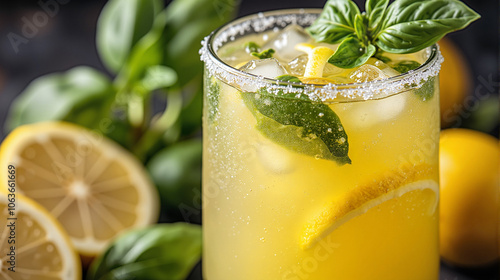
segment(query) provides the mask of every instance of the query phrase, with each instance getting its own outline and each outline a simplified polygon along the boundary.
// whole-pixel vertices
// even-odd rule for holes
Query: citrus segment
[[[322,77],[324,68],[327,62],[331,55],[333,55],[334,51],[327,47],[320,46],[314,48],[308,52],[308,61],[305,68],[304,77]]]
[[[59,223],[44,209],[33,201],[20,195],[16,195],[14,205],[9,211],[7,194],[0,193],[0,239],[0,279],[13,280],[18,279],[55,280],[59,279],[64,280],[81,279],[81,266],[79,257],[75,252],[67,235]],[[10,257],[15,253],[15,260]],[[8,218],[16,218],[16,220],[9,220]],[[15,224],[11,229],[11,222]],[[16,246],[12,251],[11,246]]]
[[[41,204],[64,226],[77,250],[83,255],[94,256],[103,250],[111,239],[126,229],[147,225],[156,221],[158,212],[158,196],[143,167],[134,157],[113,142],[97,134],[69,124],[61,123],[41,123],[21,127],[12,132],[3,143],[0,150],[0,165],[5,171],[9,164],[16,166],[18,174],[17,189],[21,192]]]
[[[403,172],[396,171],[387,176],[368,184],[357,187],[325,206],[316,217],[306,224],[300,238],[300,244],[303,249],[311,248],[316,242],[325,237],[344,224],[353,219],[365,213],[369,210],[389,200],[401,197],[405,194],[415,191],[431,190],[435,195],[429,210],[429,214],[433,214],[438,204],[438,195],[439,187],[437,182],[430,179],[433,171],[430,166],[422,165],[410,170]]]

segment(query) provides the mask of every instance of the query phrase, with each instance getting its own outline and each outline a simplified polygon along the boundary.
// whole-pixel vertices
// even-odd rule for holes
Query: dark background
[[[53,72],[61,72],[79,65],[87,65],[107,72],[98,57],[95,44],[96,20],[106,0],[65,0],[69,3],[60,6],[59,12],[26,43],[19,46],[19,52],[15,52],[7,36],[11,32],[22,35],[23,17],[31,19],[35,13],[41,10],[37,0],[0,1],[0,127],[0,140],[5,137],[3,126],[9,106],[16,95],[23,91],[27,84],[35,78]],[[498,2],[493,0],[465,0],[466,4],[482,15],[481,19],[470,26],[465,30],[448,35],[465,54],[472,73],[473,89],[480,83],[479,76],[487,79],[491,76],[493,81],[500,81],[498,73],[499,65],[499,32],[498,28],[499,10]],[[271,0],[243,0],[239,10],[238,17],[262,11],[289,8],[305,8],[309,7],[320,8],[324,5],[325,0],[289,0],[285,1]],[[442,264],[441,280],[472,280],[487,279],[498,280],[498,266],[475,270],[467,270],[455,268]],[[190,279],[200,279],[199,266],[192,275]],[[354,0],[362,7],[365,1]],[[494,85],[496,95],[498,93],[498,85]],[[491,133],[497,134],[498,129]]]

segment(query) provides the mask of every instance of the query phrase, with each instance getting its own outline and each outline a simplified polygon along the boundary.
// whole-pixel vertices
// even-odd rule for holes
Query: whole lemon
[[[467,266],[477,266],[486,265],[498,259],[500,206],[499,165],[500,150],[498,140],[491,136],[480,132],[464,129],[448,129],[441,132],[439,158],[440,156],[440,252],[443,259],[456,265]]]
[[[440,100],[441,126],[445,127],[460,124],[460,120],[458,114],[464,109],[463,104],[465,96],[471,91],[471,75],[465,57],[459,48],[450,40],[445,37],[438,42],[442,54],[445,60],[442,64],[440,74]]]

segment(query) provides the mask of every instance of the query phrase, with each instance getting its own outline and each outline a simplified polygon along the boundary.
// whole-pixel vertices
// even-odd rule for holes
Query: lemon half
[[[17,279],[37,279],[66,280],[81,279],[81,267],[80,260],[73,248],[69,238],[59,223],[44,209],[35,202],[27,198],[17,194],[11,208],[12,212],[9,211],[7,194],[0,193],[0,270],[0,279],[12,280]],[[15,260],[10,257],[15,254]],[[14,226],[10,228],[13,221]]]
[[[115,236],[128,229],[140,227],[156,222],[159,204],[157,192],[140,162],[129,153],[113,142],[100,135],[71,124],[50,122],[23,126],[13,131],[2,144],[0,151],[0,169],[6,171],[9,164],[15,166],[17,171],[17,190],[45,207],[63,226],[69,235],[75,247],[82,256],[94,256],[101,252]],[[6,182],[7,172],[2,172],[1,179]]]

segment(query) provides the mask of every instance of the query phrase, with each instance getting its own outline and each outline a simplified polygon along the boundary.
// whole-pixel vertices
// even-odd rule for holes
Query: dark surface
[[[88,1],[80,0],[72,0],[67,4],[61,5],[58,13],[48,21],[48,24],[38,30],[37,34],[26,44],[20,45],[18,53],[15,53],[7,37],[10,32],[21,34],[22,22],[22,17],[31,18],[35,12],[42,11],[35,1],[1,1],[0,6],[0,125],[4,123],[8,108],[15,96],[21,92],[31,80],[42,75],[54,72],[64,71],[78,65],[88,65],[106,72],[98,57],[95,45],[95,26],[98,15],[105,1],[101,0]],[[488,78],[491,74],[494,81],[498,81],[498,1],[477,1],[467,0],[466,3],[482,15],[482,19],[463,31],[448,35],[464,52],[471,67],[475,89],[479,83],[479,77]],[[288,8],[313,7],[321,8],[325,1],[321,0],[300,1],[296,0],[281,1],[273,0],[249,0],[242,3],[239,14],[241,16],[269,10]],[[442,263],[441,280],[500,280],[498,265],[482,269],[457,269]],[[201,279],[201,270],[199,265],[193,272],[190,279],[195,280]],[[5,134],[2,128],[0,132],[0,139],[4,138]]]

